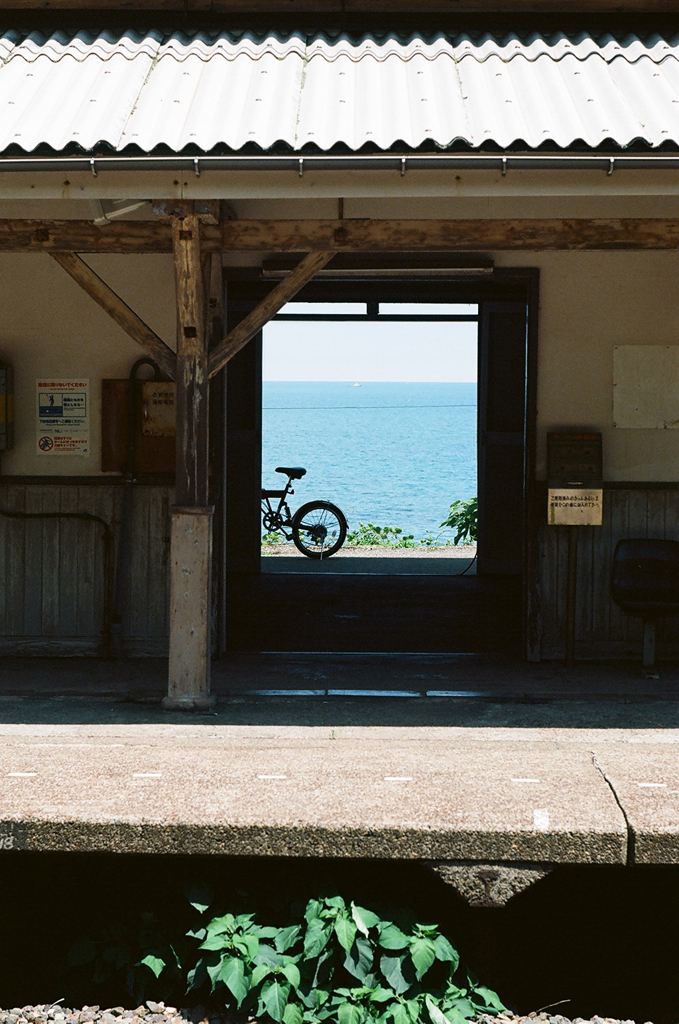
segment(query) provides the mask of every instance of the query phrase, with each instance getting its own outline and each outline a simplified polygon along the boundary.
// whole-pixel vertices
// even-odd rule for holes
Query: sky
[[[265,381],[302,381],[473,382],[477,380],[477,323],[375,322],[327,322],[273,321],[264,329],[263,377]],[[330,312],[340,308],[299,303],[287,306],[281,311]],[[476,312],[474,307],[438,307],[437,312]],[[404,313],[423,312],[422,306],[404,305],[397,310]],[[346,307],[348,312],[363,312],[365,307]]]

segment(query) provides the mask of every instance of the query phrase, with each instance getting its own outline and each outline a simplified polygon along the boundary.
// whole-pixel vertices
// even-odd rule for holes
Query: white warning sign
[[[37,384],[37,434],[36,441],[38,454],[47,455],[88,455],[90,450],[89,395],[89,380],[57,379],[38,379]]]

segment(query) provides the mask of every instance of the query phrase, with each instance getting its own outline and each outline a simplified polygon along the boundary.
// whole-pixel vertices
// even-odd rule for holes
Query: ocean
[[[305,466],[307,475],[295,484],[295,495],[290,503],[292,510],[308,500],[326,498],[339,505],[354,530],[360,522],[399,527],[419,540],[430,532],[436,534],[453,500],[469,498],[477,494],[477,385],[473,383],[365,383],[265,381],[263,387],[263,487],[281,487],[284,478],[274,472],[278,465]]]

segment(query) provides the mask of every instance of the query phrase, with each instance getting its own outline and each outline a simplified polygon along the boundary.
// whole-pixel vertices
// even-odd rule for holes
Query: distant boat
[[[357,382],[355,382],[350,385],[350,386],[355,387],[360,387],[361,385],[361,383]]]

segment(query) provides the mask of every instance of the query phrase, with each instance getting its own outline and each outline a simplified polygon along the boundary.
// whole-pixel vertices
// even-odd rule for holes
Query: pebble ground
[[[166,1005],[162,1002],[148,1001],[143,1005],[131,1010],[120,1006],[103,1009],[98,1006],[86,1006],[76,1009],[63,1007],[59,1004],[31,1005],[0,1010],[0,1024],[188,1024],[234,1024],[248,1020],[245,1016],[207,1011],[203,1006],[180,1009]],[[478,1024],[637,1024],[631,1020],[595,1016],[589,1019],[579,1017],[571,1018],[560,1015],[551,1015],[545,1012],[532,1012],[527,1015],[504,1014],[497,1016],[483,1015],[479,1017]]]

